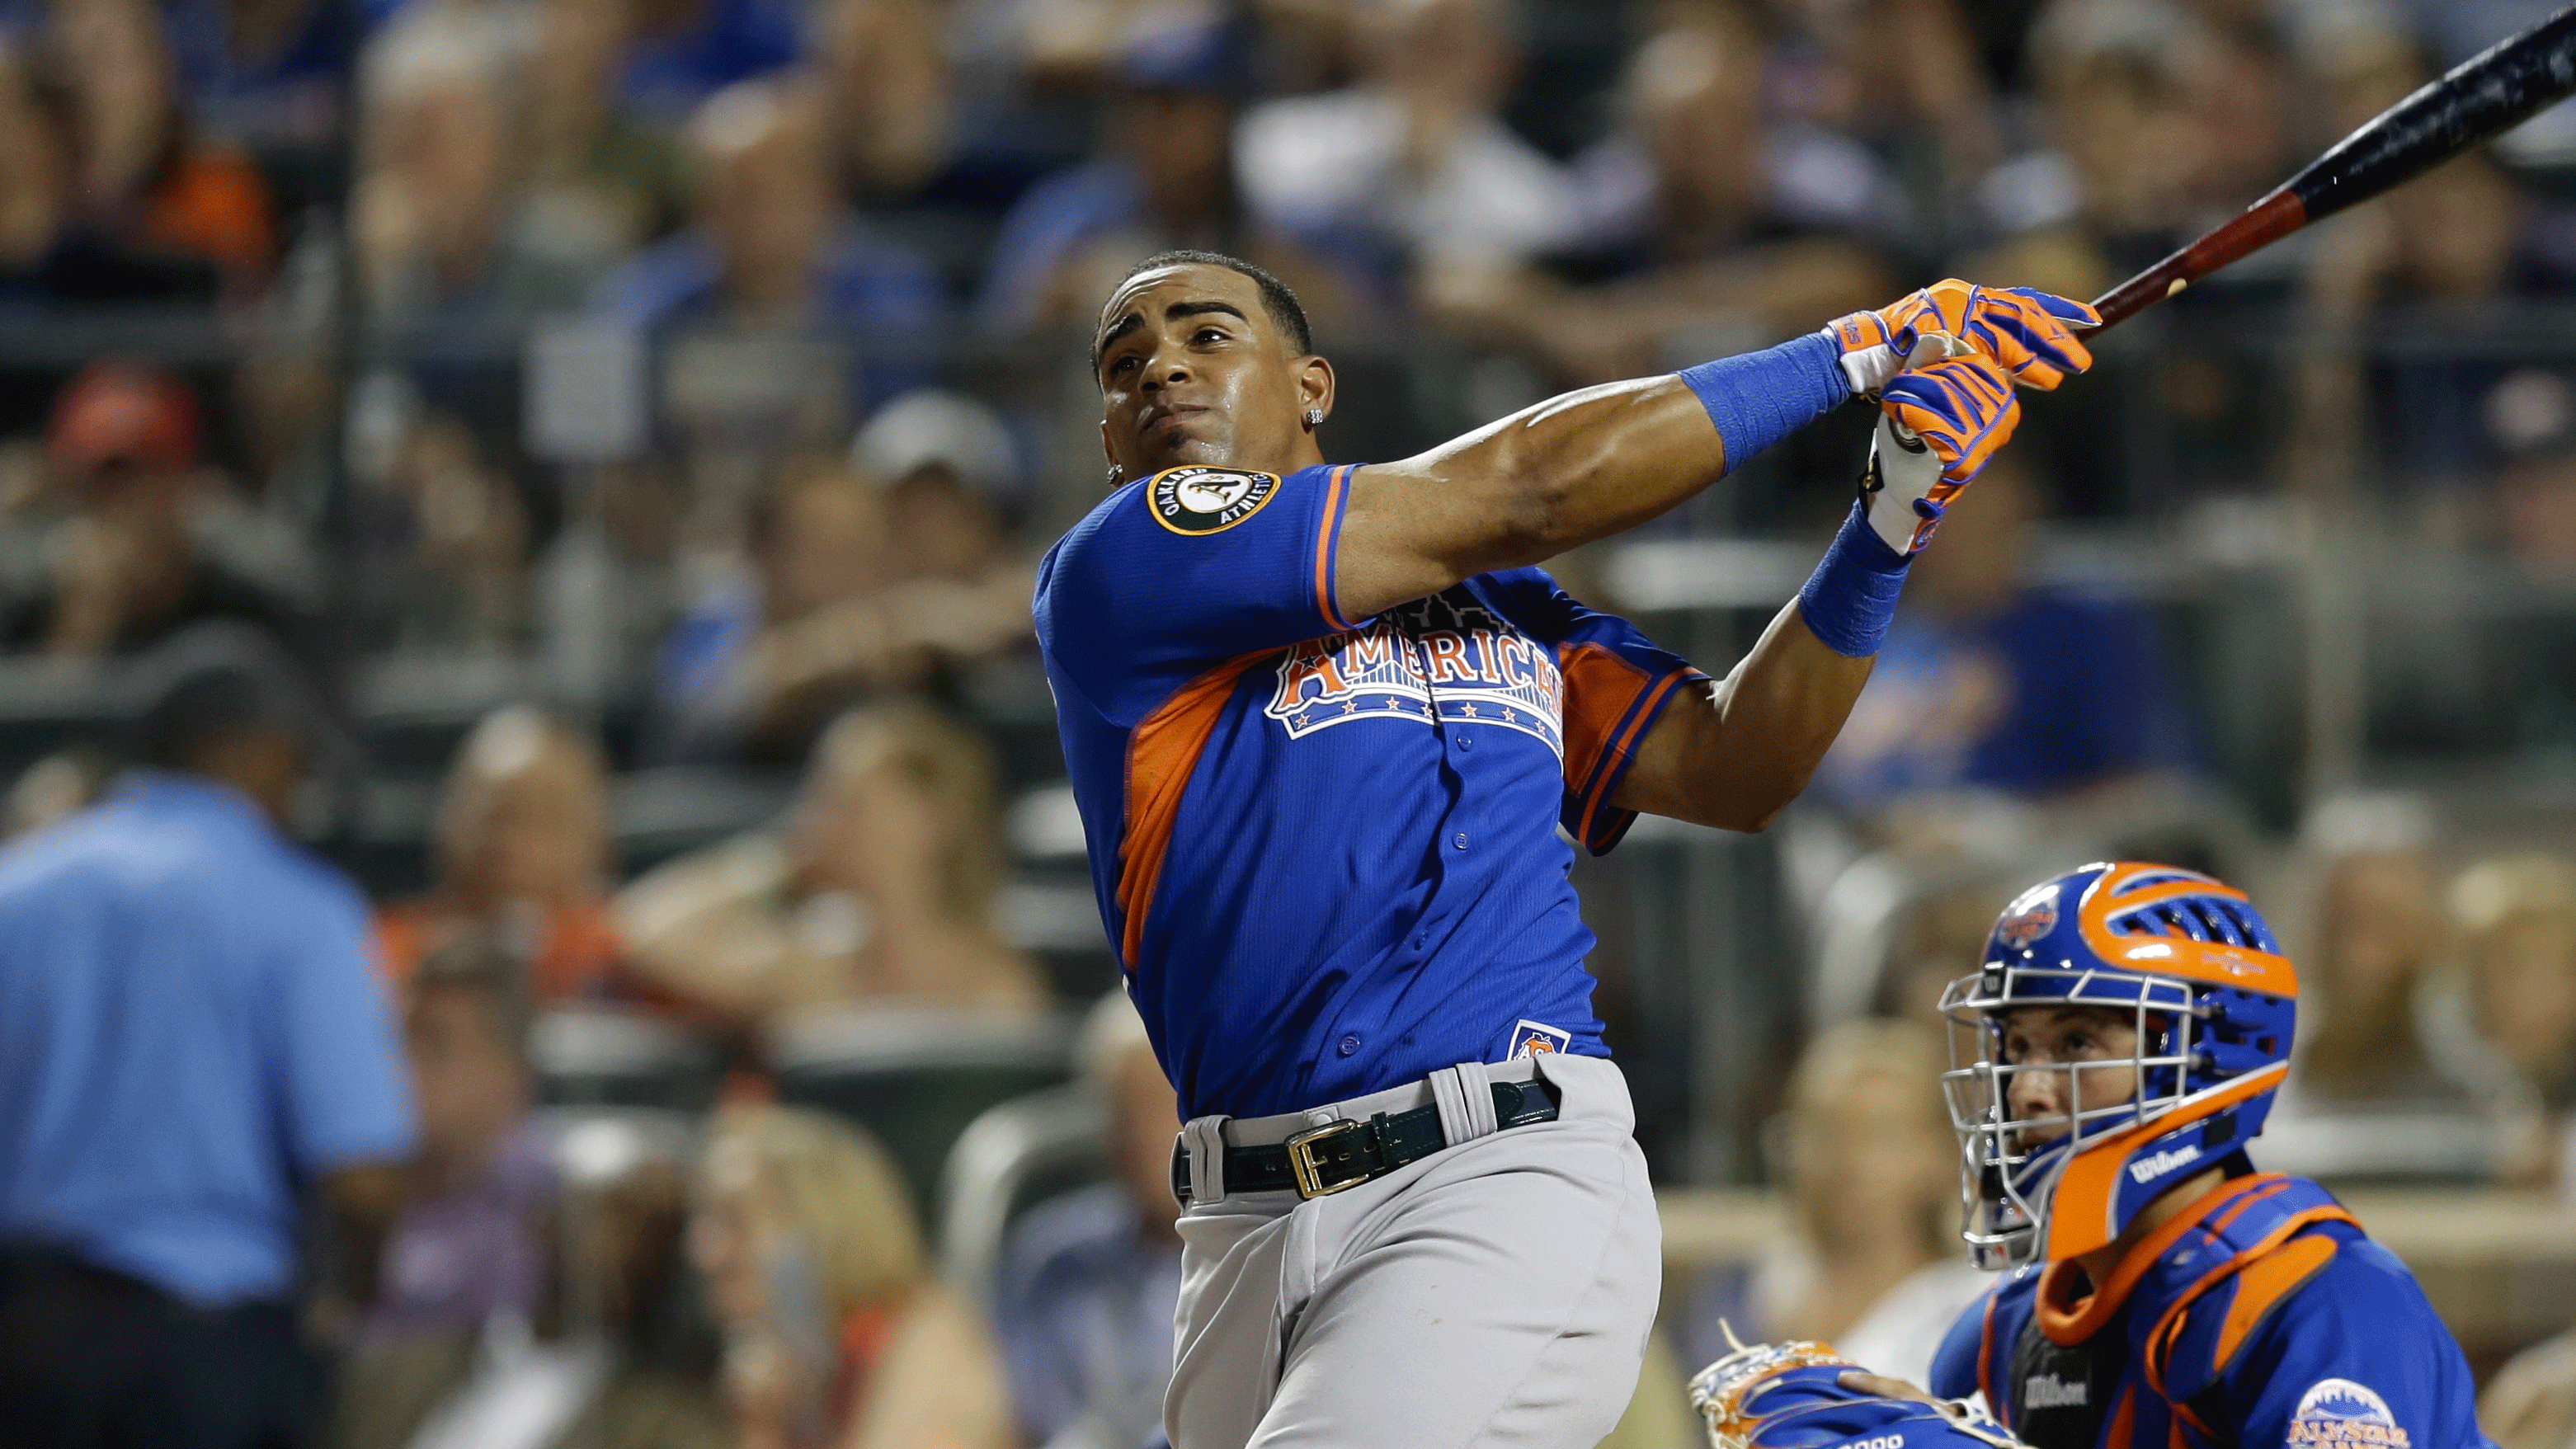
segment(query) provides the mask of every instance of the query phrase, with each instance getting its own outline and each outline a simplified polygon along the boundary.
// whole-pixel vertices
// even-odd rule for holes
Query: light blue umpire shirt
[[[373,959],[368,910],[352,883],[284,838],[245,795],[197,776],[139,770],[122,778],[105,802],[0,850],[0,1239],[45,1243],[142,1279],[202,1308],[281,1295],[295,1283],[299,1187],[335,1167],[408,1155],[417,1129],[391,1014]]]

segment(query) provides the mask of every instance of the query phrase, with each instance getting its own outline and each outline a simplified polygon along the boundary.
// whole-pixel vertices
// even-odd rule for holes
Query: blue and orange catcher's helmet
[[[1952,1064],[1942,1083],[1961,1149],[1965,1236],[1980,1266],[1992,1268],[2073,1257],[2111,1243],[2151,1200],[2192,1173],[2223,1163],[2260,1131],[2287,1071],[2295,1018],[2296,972],[2245,893],[2197,872],[2152,863],[2089,864],[2028,889],[2005,910],[1988,940],[1980,970],[1949,984],[1940,1005],[1951,1024]],[[2095,1006],[2133,1015],[2135,1046],[2131,1055],[2077,1062],[2014,1063],[2004,1053],[2004,1018],[2017,1007]],[[2013,1079],[2034,1072],[2061,1073],[2063,1114],[2016,1118],[2010,1099]],[[2120,1067],[2132,1074],[2124,1091],[2103,1079]]]

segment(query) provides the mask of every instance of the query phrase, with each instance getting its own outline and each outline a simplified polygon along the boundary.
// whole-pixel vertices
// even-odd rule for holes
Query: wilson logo
[[[2187,1145],[2177,1149],[2162,1151],[2130,1163],[2128,1170],[2135,1183],[2142,1185],[2200,1159],[2202,1150],[2196,1145]]]
[[[2089,1398],[2089,1385],[2083,1381],[2068,1382],[2051,1375],[2043,1375],[2026,1380],[2024,1386],[2024,1406],[2028,1411],[2086,1406]]]

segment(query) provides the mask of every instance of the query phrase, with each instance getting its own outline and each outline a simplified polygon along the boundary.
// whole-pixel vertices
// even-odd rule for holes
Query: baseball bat
[[[2105,294],[2094,303],[2105,330],[2191,283],[2318,220],[2381,194],[2502,133],[2576,90],[2576,4],[2526,32],[2502,42],[2421,88],[2359,128],[2248,209]]]

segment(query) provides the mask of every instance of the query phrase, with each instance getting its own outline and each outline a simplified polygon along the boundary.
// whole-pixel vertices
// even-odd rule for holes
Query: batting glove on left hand
[[[1948,504],[1984,467],[2015,431],[2020,415],[2018,397],[2003,370],[1987,357],[1970,352],[1899,375],[1885,386],[1869,467],[1862,481],[1862,500],[1872,529],[1899,556],[1911,555],[1926,545]]]
[[[1944,280],[1876,311],[1850,314],[1832,324],[1846,378],[1855,393],[1875,393],[1897,375],[1922,338],[1937,333],[1959,338],[1999,362],[2018,384],[2042,391],[2053,390],[2068,376],[2090,368],[2093,358],[2073,328],[2099,326],[2099,314],[2086,304],[2027,288],[1986,288],[1953,278]]]

